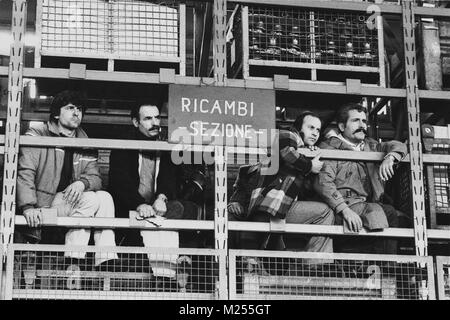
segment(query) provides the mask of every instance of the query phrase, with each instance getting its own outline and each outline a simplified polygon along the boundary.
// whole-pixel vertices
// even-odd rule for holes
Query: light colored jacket
[[[56,147],[21,147],[19,154],[18,172],[17,183],[17,205],[21,212],[24,208],[31,207],[49,207],[55,197],[59,183],[64,160],[64,149]],[[85,191],[95,191],[101,189],[101,179],[97,164],[97,159],[95,151],[78,148],[74,150],[73,159],[73,169],[71,182],[78,181],[82,181],[85,185]],[[49,122],[30,129],[25,134],[31,136],[51,136],[56,137],[60,136],[57,124]],[[77,128],[75,137],[80,138],[87,138],[86,134],[81,128]]]
[[[379,202],[384,192],[384,185],[379,176],[379,163],[350,160],[325,160],[321,170],[314,180],[314,188],[324,201],[337,213],[341,212],[345,209],[353,204],[360,202]],[[405,144],[398,141],[380,142],[366,137],[363,152],[384,152],[393,156],[397,162],[407,154],[407,148]],[[326,149],[349,150],[354,150],[351,146],[337,137],[333,136],[320,144],[320,148]]]

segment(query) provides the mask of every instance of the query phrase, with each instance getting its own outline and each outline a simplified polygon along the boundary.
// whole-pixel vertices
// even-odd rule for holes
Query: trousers
[[[303,224],[333,225],[335,221],[334,213],[333,210],[324,203],[312,201],[296,201],[291,206],[286,216],[286,223]],[[249,232],[242,232],[240,241],[244,244],[244,249],[261,249],[261,244],[266,244],[271,243],[271,246],[266,249],[281,249],[281,245],[278,243],[264,241],[264,235],[267,239],[267,235],[256,234]],[[323,236],[313,236],[308,239],[306,244],[303,248],[304,251],[317,252],[333,252],[333,242],[332,238]],[[294,250],[301,249],[300,243],[298,240],[298,236],[289,235],[285,235],[282,237],[286,240],[288,248]],[[250,217],[252,221],[261,222],[270,222],[270,215],[263,212],[259,212]]]
[[[85,217],[108,218],[114,218],[115,214],[114,202],[110,194],[105,191],[89,191],[83,193],[81,199],[74,208],[63,200],[63,193],[57,193],[52,203],[51,208],[56,208],[59,217]],[[80,229],[69,229],[65,235],[65,245],[74,246],[88,246],[91,233],[91,229]],[[116,247],[114,231],[110,229],[94,230],[94,242],[96,247]],[[101,252],[95,252],[95,266],[103,262],[112,259],[118,259],[117,253]],[[83,251],[73,252],[69,251],[64,253],[66,257],[77,258],[85,258],[87,252]]]

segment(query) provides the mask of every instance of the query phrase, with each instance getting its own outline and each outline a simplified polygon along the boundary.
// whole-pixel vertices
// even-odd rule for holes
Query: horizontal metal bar
[[[361,254],[339,253],[310,252],[292,252],[280,251],[258,250],[239,250],[229,249],[229,256],[268,257],[279,257],[294,258],[298,257],[307,258],[328,259],[333,260],[333,259],[344,260],[379,260],[399,262],[419,262],[432,263],[432,257],[428,257],[407,255],[396,255],[374,254]]]
[[[122,115],[100,114],[88,114],[83,114],[83,124],[107,124],[128,125],[132,126],[132,123],[129,115]],[[21,112],[21,121],[40,121],[45,122],[49,120],[49,112]],[[7,119],[7,111],[0,111],[0,119]],[[167,126],[167,118],[161,118],[161,126]]]
[[[79,147],[105,149],[149,150],[159,150],[164,151],[181,150],[201,152],[213,152],[215,147],[209,146],[203,146],[185,145],[176,147],[177,145],[162,141],[123,140],[117,139],[102,139],[80,138],[41,137],[34,137],[21,135],[20,140],[20,146],[42,146]],[[349,160],[372,161],[382,161],[386,153],[378,152],[367,152],[321,149],[321,159]],[[432,154],[423,154],[423,162],[426,164],[439,163],[446,164],[450,164],[450,155]],[[236,147],[227,147],[228,153],[241,153],[252,154],[263,153],[263,149]],[[309,157],[314,157],[317,153],[305,149],[300,152]],[[0,135],[0,144],[4,144],[4,135]],[[409,155],[402,160],[402,162],[409,162]]]
[[[52,252],[69,251],[77,252],[78,251],[97,252],[120,253],[159,253],[162,251],[168,254],[197,254],[213,256],[226,256],[226,250],[221,249],[189,248],[150,247],[126,246],[104,246],[100,247],[95,245],[81,246],[58,245],[52,244],[34,244],[12,243],[10,249],[14,251],[22,251],[31,250],[39,252],[43,252],[48,251]]]
[[[20,146],[42,146],[81,147],[103,149],[118,149],[141,150],[153,150],[170,151],[175,150],[175,144],[171,144],[167,142],[161,141],[122,140],[118,139],[92,139],[49,137],[34,137],[21,135],[20,140]],[[338,150],[333,150],[321,149],[321,159],[349,160],[372,161],[380,161],[384,158],[385,154],[381,152],[365,152]],[[450,155],[434,154],[423,154],[423,160],[424,164],[433,164],[437,163],[444,164],[450,164]],[[227,147],[228,153],[234,153],[259,154],[264,153],[264,149],[237,147]],[[201,146],[183,145],[183,150],[201,152],[213,152],[215,147],[209,146]],[[314,157],[316,153],[305,149],[300,152],[309,157]],[[0,135],[0,145],[4,145],[5,135]],[[409,162],[409,155],[407,155],[401,162]]]
[[[257,4],[266,5],[286,6],[299,7],[313,8],[324,9],[343,10],[350,11],[362,11],[367,12],[368,8],[374,5],[373,3],[364,2],[344,1],[316,0],[229,0],[229,2],[246,4],[259,5]],[[395,4],[382,3],[384,4],[375,4],[379,9],[381,13],[401,14],[402,10],[400,6]]]
[[[83,246],[63,245],[47,244],[34,244],[12,243],[10,249],[14,251],[22,251],[31,250],[39,252],[43,252],[48,251],[52,252],[65,251],[71,251],[75,252],[78,251],[97,252],[120,253],[158,253],[162,251],[168,254],[188,254],[217,255],[226,256],[226,251],[222,249],[189,248],[171,248],[167,247],[161,248],[155,247],[119,246],[103,246],[101,247],[93,245]]]
[[[419,90],[419,98],[422,99],[427,99],[446,100],[450,100],[450,92],[448,91],[443,91],[423,90]]]
[[[72,290],[55,290],[23,289],[14,289],[12,293],[12,299],[41,299],[64,300],[159,300],[163,299],[172,300],[211,300],[215,299],[215,293],[198,293],[176,292],[147,292],[127,291],[119,290],[121,291]],[[119,274],[116,278],[120,278]]]
[[[166,84],[161,82],[159,73],[118,72],[114,72],[91,70],[87,70],[85,80],[136,83],[143,83]],[[344,95],[348,94],[345,83],[332,83],[328,82],[324,83],[319,81],[295,80],[289,79],[289,91],[299,91],[301,92],[342,94]],[[69,70],[56,68],[24,68],[24,77],[29,78],[40,78],[69,79]],[[384,88],[372,85],[361,85],[360,95],[364,96],[406,98],[406,89]],[[251,88],[274,90],[274,83],[273,79],[260,78],[258,79],[245,80],[239,79],[227,79],[227,87]],[[214,84],[214,78],[209,78],[175,76],[175,84],[201,86]]]
[[[284,232],[289,233],[314,234],[341,235],[373,236],[385,237],[389,237],[410,238],[414,237],[414,229],[394,228],[389,228],[382,231],[372,232],[368,232],[364,230],[357,234],[351,233],[344,233],[343,226],[333,225],[329,226],[306,224],[286,224]],[[228,224],[228,229],[231,231],[243,231],[266,232],[271,232],[270,223],[257,222],[229,221]],[[450,233],[448,237],[450,238]]]
[[[146,61],[150,62],[154,61],[158,62],[177,63],[181,62],[181,59],[179,57],[167,56],[144,56],[134,55],[132,56],[128,55],[104,53],[91,53],[69,52],[58,51],[46,50],[41,50],[41,56],[59,57],[76,58],[82,58],[101,59],[105,60],[110,59],[125,60],[142,61]]]
[[[130,228],[130,220],[125,218],[89,218],[67,217],[57,217],[56,224],[47,224],[54,226],[61,226],[83,228]],[[160,230],[176,230],[180,229],[193,230],[214,230],[214,221],[194,220],[176,220],[168,219],[164,221],[164,225],[160,227],[157,227],[149,223],[139,228],[143,229]],[[15,220],[16,225],[26,225],[26,219],[21,215],[16,215]]]
[[[417,16],[438,17],[445,17],[450,18],[450,9],[446,8],[438,7],[435,8],[431,7],[419,7],[415,6],[414,9],[414,14]]]
[[[152,141],[132,140],[110,139],[73,138],[47,137],[35,137],[23,135],[20,138],[20,146],[48,146],[71,147],[96,148],[105,149],[116,149],[139,150],[154,150],[169,151],[176,150],[176,144],[170,144],[164,141]],[[210,146],[190,145],[179,149],[180,150],[187,150],[201,152],[210,152],[214,151],[214,147]]]
[[[423,163],[426,164],[450,164],[450,155],[436,154],[423,154]]]
[[[176,148],[177,145],[161,141],[124,140],[116,139],[102,139],[80,138],[41,137],[35,137],[22,135],[20,138],[20,146],[48,146],[71,147],[99,148],[104,149],[151,150],[159,150],[163,151],[182,150]],[[336,150],[330,150],[322,149],[320,158],[325,159],[347,160],[349,159],[367,161],[381,161],[384,157],[386,153],[378,152],[364,152]],[[183,145],[183,150],[210,152],[214,151],[213,146],[205,146]],[[248,153],[256,153],[256,149],[233,147],[227,148],[229,152]],[[300,151],[309,157],[314,157],[317,153],[305,149]]]
[[[344,65],[339,65],[312,63],[307,63],[284,61],[261,60],[253,59],[248,59],[250,65],[260,66],[283,67],[297,68],[312,69],[322,70],[345,71],[361,72],[374,73],[379,72],[379,68],[375,67],[350,66]]]
[[[286,224],[284,232],[289,233],[314,234],[343,235],[370,236],[404,238],[410,238],[414,237],[414,230],[403,228],[389,228],[382,231],[374,232],[368,232],[364,230],[357,234],[344,233],[343,226],[329,226],[305,224]],[[55,226],[59,226],[85,228],[130,228],[129,219],[123,218],[85,218],[63,217],[58,217],[56,223],[50,225]],[[180,229],[193,230],[214,230],[214,221],[194,220],[175,220],[169,219],[164,221],[164,225],[160,227],[156,227],[150,224],[138,227],[142,229],[161,230],[176,230]],[[271,232],[270,223],[258,222],[232,221],[228,221],[228,230],[233,231]],[[445,230],[434,230],[428,230],[428,237],[434,239],[450,239],[450,232]],[[16,215],[15,220],[16,225],[26,225],[26,221],[24,217],[20,215]]]

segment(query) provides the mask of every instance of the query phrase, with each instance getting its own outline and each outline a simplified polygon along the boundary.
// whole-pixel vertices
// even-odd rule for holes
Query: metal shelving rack
[[[8,105],[5,135],[0,137],[0,142],[4,147],[5,163],[4,167],[0,224],[2,262],[6,263],[7,253],[12,243],[15,223],[24,224],[22,217],[15,217],[16,176],[19,146],[59,146],[70,145],[74,141],[58,138],[39,139],[31,137],[20,137],[22,82],[23,77],[39,78],[72,79],[75,73],[77,79],[122,82],[164,84],[176,83],[196,86],[203,85],[211,85],[320,93],[349,94],[378,97],[393,97],[406,99],[408,108],[409,142],[410,156],[403,161],[411,163],[412,194],[414,214],[414,229],[389,229],[378,234],[379,236],[414,237],[417,257],[427,256],[428,238],[450,239],[450,235],[444,230],[427,230],[424,205],[423,163],[441,163],[450,164],[450,155],[422,154],[421,135],[419,119],[420,101],[428,99],[450,100],[450,92],[418,90],[416,77],[417,71],[415,52],[414,21],[415,16],[450,17],[450,9],[417,7],[412,0],[404,0],[401,5],[386,3],[374,4],[370,3],[300,0],[235,0],[227,2],[325,9],[337,9],[365,12],[369,7],[375,5],[377,12],[402,15],[404,31],[406,89],[398,89],[375,87],[353,82],[330,84],[317,84],[310,81],[288,79],[276,76],[272,79],[227,79],[226,71],[225,42],[226,0],[214,0],[214,78],[187,77],[182,74],[177,75],[173,69],[161,69],[159,73],[116,72],[86,70],[81,78],[74,68],[65,69],[47,68],[24,68],[24,40],[27,0],[13,0],[13,8],[12,34],[14,39],[12,44],[9,67],[0,67],[0,76],[8,76]],[[216,250],[227,250],[227,231],[236,230],[271,231],[270,224],[239,222],[227,222],[226,203],[226,155],[237,151],[227,147],[220,148],[215,147],[216,167],[216,177],[220,177],[222,181],[216,180],[216,196],[219,200],[216,204],[214,224],[206,222],[201,226],[182,223],[189,228],[203,228],[215,231]],[[88,139],[79,139],[77,145],[101,148],[131,148],[138,146],[132,142],[116,140]],[[336,226],[323,227],[286,225],[285,232],[303,232],[311,234],[342,234],[342,227]],[[349,152],[325,152],[322,158],[348,158],[375,161],[382,159],[382,154],[376,153],[361,154]],[[170,145],[164,142],[149,142],[144,144],[138,144],[140,149],[161,149],[170,150]],[[126,221],[116,219],[104,222],[109,226],[126,226]],[[76,225],[81,222],[72,217],[58,223],[65,226]],[[222,286],[219,295],[220,299],[227,299],[229,292],[227,286]],[[220,277],[226,277],[226,263],[221,259]],[[87,226],[95,226],[100,223],[89,219],[83,221]],[[5,298],[5,286],[2,281],[1,286],[0,298]],[[180,226],[177,221],[173,221],[174,226]]]
[[[115,62],[119,60],[164,62],[178,65],[180,75],[185,75],[186,63],[186,3],[170,1],[158,2],[106,1],[94,0],[88,1],[72,0],[68,1],[56,0],[37,0],[36,34],[38,41],[35,53],[35,68],[41,68],[41,57],[59,57],[108,59],[107,71],[114,71]]]

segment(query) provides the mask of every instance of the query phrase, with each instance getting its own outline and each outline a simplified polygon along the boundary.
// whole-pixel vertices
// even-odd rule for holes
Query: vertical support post
[[[5,153],[3,187],[2,191],[3,195],[0,212],[0,245],[3,253],[0,260],[0,264],[7,262],[7,258],[8,246],[13,242],[16,202],[16,179],[19,145],[20,123],[20,115],[23,87],[24,39],[26,24],[26,17],[27,5],[26,0],[14,0],[12,10],[12,28],[13,42],[11,45],[11,50],[9,68],[8,91],[8,102],[7,117],[5,137]],[[6,285],[0,285],[0,297],[5,297]],[[5,279],[1,273],[0,278],[7,282],[13,279]]]
[[[379,68],[379,86],[382,87],[386,87],[386,79],[385,54],[384,37],[383,22],[383,18],[380,14],[376,18],[377,28],[378,46]]]
[[[227,147],[217,146],[215,148],[215,217],[214,221],[215,243],[215,248],[223,252],[226,252],[228,245],[228,223],[227,200],[227,165],[226,161],[227,153]],[[228,288],[226,268],[223,270],[221,261],[219,261],[220,268],[219,277],[219,281],[220,285],[219,290],[219,300],[228,299]]]
[[[26,0],[17,0],[13,1],[12,28],[13,42],[11,46],[11,51],[9,69],[8,96],[8,105],[5,138],[5,157],[3,187],[3,197],[1,205],[1,211],[0,228],[1,234],[0,241],[3,248],[3,252],[7,252],[7,247],[13,240],[15,211],[16,203],[16,178],[19,146],[20,124],[20,116],[23,86],[24,38],[26,22],[26,11],[27,5]],[[5,256],[2,260],[5,261]]]
[[[414,27],[414,4],[412,0],[402,0],[402,7],[404,41],[406,82],[408,122],[408,126],[411,180],[412,184],[415,240],[416,255],[421,256],[427,256],[427,238],[424,191],[423,176],[423,165],[420,122],[420,114],[418,84],[417,76],[415,36]]]
[[[213,52],[214,70],[214,74],[215,82],[217,86],[222,86],[226,85],[226,74],[227,70],[226,65],[226,22],[227,16],[226,12],[227,6],[227,0],[214,0],[213,19],[213,29],[214,33],[213,40]]]
[[[38,0],[36,6],[37,4],[36,11],[36,29],[37,43],[35,49],[35,56],[34,67],[36,68],[40,68],[41,66],[41,55],[42,35],[42,10],[43,0]]]
[[[250,77],[249,54],[249,27],[248,10],[248,6],[243,5],[245,6],[242,6],[241,16],[242,30],[242,51],[243,75],[243,79],[247,79]]]
[[[227,241],[228,235],[228,223],[227,200],[227,146],[216,146],[215,149],[215,236],[215,248],[221,250],[225,250],[229,247]],[[226,18],[227,0],[214,0],[213,19],[213,49],[214,77],[216,86],[226,86]],[[219,299],[228,299],[228,288],[226,272],[219,272],[220,283],[219,292]]]
[[[180,76],[185,76],[186,74],[186,41],[187,37],[186,28],[186,4],[184,3],[180,3],[179,8],[179,23],[180,27],[179,42],[179,53],[180,61],[179,72]]]
[[[108,60],[107,63],[107,70],[108,72],[112,72],[114,71],[115,63],[113,55],[115,50],[114,45],[114,37],[113,33],[114,25],[114,4],[111,0],[106,3],[106,6],[108,18],[106,22],[107,34],[107,39],[106,48]]]
[[[311,64],[315,64],[316,62],[316,52],[315,31],[315,16],[314,11],[310,11],[309,13],[309,17],[310,25],[309,24],[310,30],[309,34],[310,36],[310,60]],[[316,82],[317,78],[317,71],[318,70],[313,67],[311,70],[311,80]]]

